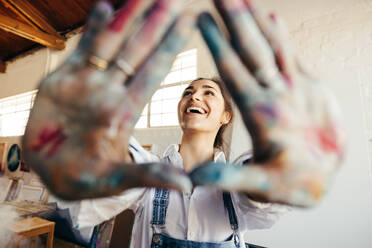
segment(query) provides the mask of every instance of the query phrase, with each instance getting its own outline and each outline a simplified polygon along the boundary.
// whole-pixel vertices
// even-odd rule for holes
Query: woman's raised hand
[[[217,164],[206,164],[196,169],[191,175],[194,184],[215,185],[223,189],[245,192],[254,199],[300,206],[311,206],[318,202],[327,189],[342,161],[345,144],[344,131],[341,124],[338,106],[331,94],[322,83],[301,70],[297,62],[288,40],[289,35],[281,20],[277,16],[264,14],[252,0],[215,0],[215,4],[224,21],[230,37],[230,43],[223,37],[212,17],[208,14],[202,14],[198,20],[199,27],[214,57],[217,67],[242,115],[245,124],[253,140],[253,161],[246,166],[221,166]]]
[[[41,83],[29,119],[23,140],[24,154],[27,163],[39,174],[46,185],[58,196],[68,199],[76,199],[105,196],[119,193],[127,188],[146,186],[158,186],[190,190],[191,183],[187,175],[171,166],[159,164],[150,164],[138,166],[132,165],[128,149],[130,135],[145,105],[159,86],[162,80],[168,72],[175,57],[182,49],[191,33],[195,28],[196,16],[189,12],[183,12],[185,0],[128,0],[113,18],[113,11],[108,2],[101,2],[96,5],[91,14],[84,33],[76,50],[57,70],[46,77]]]

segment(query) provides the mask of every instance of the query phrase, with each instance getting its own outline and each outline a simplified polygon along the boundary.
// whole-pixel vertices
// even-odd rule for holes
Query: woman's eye
[[[189,91],[187,91],[183,93],[183,96],[187,96],[193,94]]]
[[[207,91],[206,90],[205,95],[213,95],[215,94],[211,91]]]

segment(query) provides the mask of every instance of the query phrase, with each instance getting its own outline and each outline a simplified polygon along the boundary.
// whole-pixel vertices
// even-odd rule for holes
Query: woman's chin
[[[182,129],[184,133],[189,132],[202,132],[211,131],[211,127],[207,125],[204,123],[200,123],[200,121],[195,121],[189,120],[191,121],[184,122],[180,124],[181,128]]]

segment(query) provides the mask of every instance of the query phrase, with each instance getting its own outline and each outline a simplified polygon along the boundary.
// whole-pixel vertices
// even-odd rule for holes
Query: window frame
[[[195,48],[191,48],[187,50],[180,53],[181,54],[187,52],[189,52],[195,50],[195,58],[196,60],[195,65],[191,66],[181,67],[180,71],[181,70],[185,68],[192,68],[194,67],[196,71],[196,75],[194,79],[192,79],[184,80],[168,84],[160,85],[160,86],[154,93],[159,90],[177,86],[179,86],[187,84],[191,81],[197,78],[198,78],[198,50],[195,46]],[[179,127],[179,123],[178,125],[167,125],[155,126],[151,126],[151,105],[153,101],[151,96],[151,98],[147,105],[147,112],[146,114],[147,118],[146,127],[142,127],[136,128],[136,127],[133,129],[137,130],[154,129],[175,128]],[[182,92],[180,92],[180,97],[182,97]],[[143,116],[141,112],[140,118]],[[167,73],[171,73],[172,71],[171,70]],[[160,115],[163,114],[162,112]]]
[[[25,129],[26,128],[29,117],[30,112],[32,108],[36,97],[38,92],[38,90],[32,90],[30,91],[29,91],[18,94],[11,96],[5,97],[0,99],[0,137],[4,138],[5,137],[15,137],[24,135]],[[4,134],[3,127],[2,119],[4,115],[5,116],[15,114],[23,112],[27,112],[28,111],[29,112],[24,127],[23,132],[19,134]],[[30,106],[28,109],[22,110],[16,110],[8,113],[2,114],[2,110],[7,108],[2,106],[2,103],[11,102],[7,104],[11,104],[14,100],[16,102],[23,98],[29,97],[30,96],[31,96],[30,101]],[[18,105],[25,104],[23,103],[22,103]]]

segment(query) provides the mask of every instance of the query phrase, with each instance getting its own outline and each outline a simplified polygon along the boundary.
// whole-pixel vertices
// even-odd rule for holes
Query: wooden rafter
[[[45,32],[46,33],[54,35],[59,38],[63,40],[63,37],[59,35],[57,31],[48,23],[37,9],[27,1],[21,0],[1,0],[1,1],[14,11],[17,14],[31,26],[32,26]]]
[[[43,32],[23,23],[6,16],[0,14],[0,28],[4,30],[15,34],[24,38],[28,39],[46,46],[61,50],[65,48],[65,41],[59,37]]]
[[[4,62],[0,60],[0,73],[5,73],[6,69],[6,65],[5,62]]]

